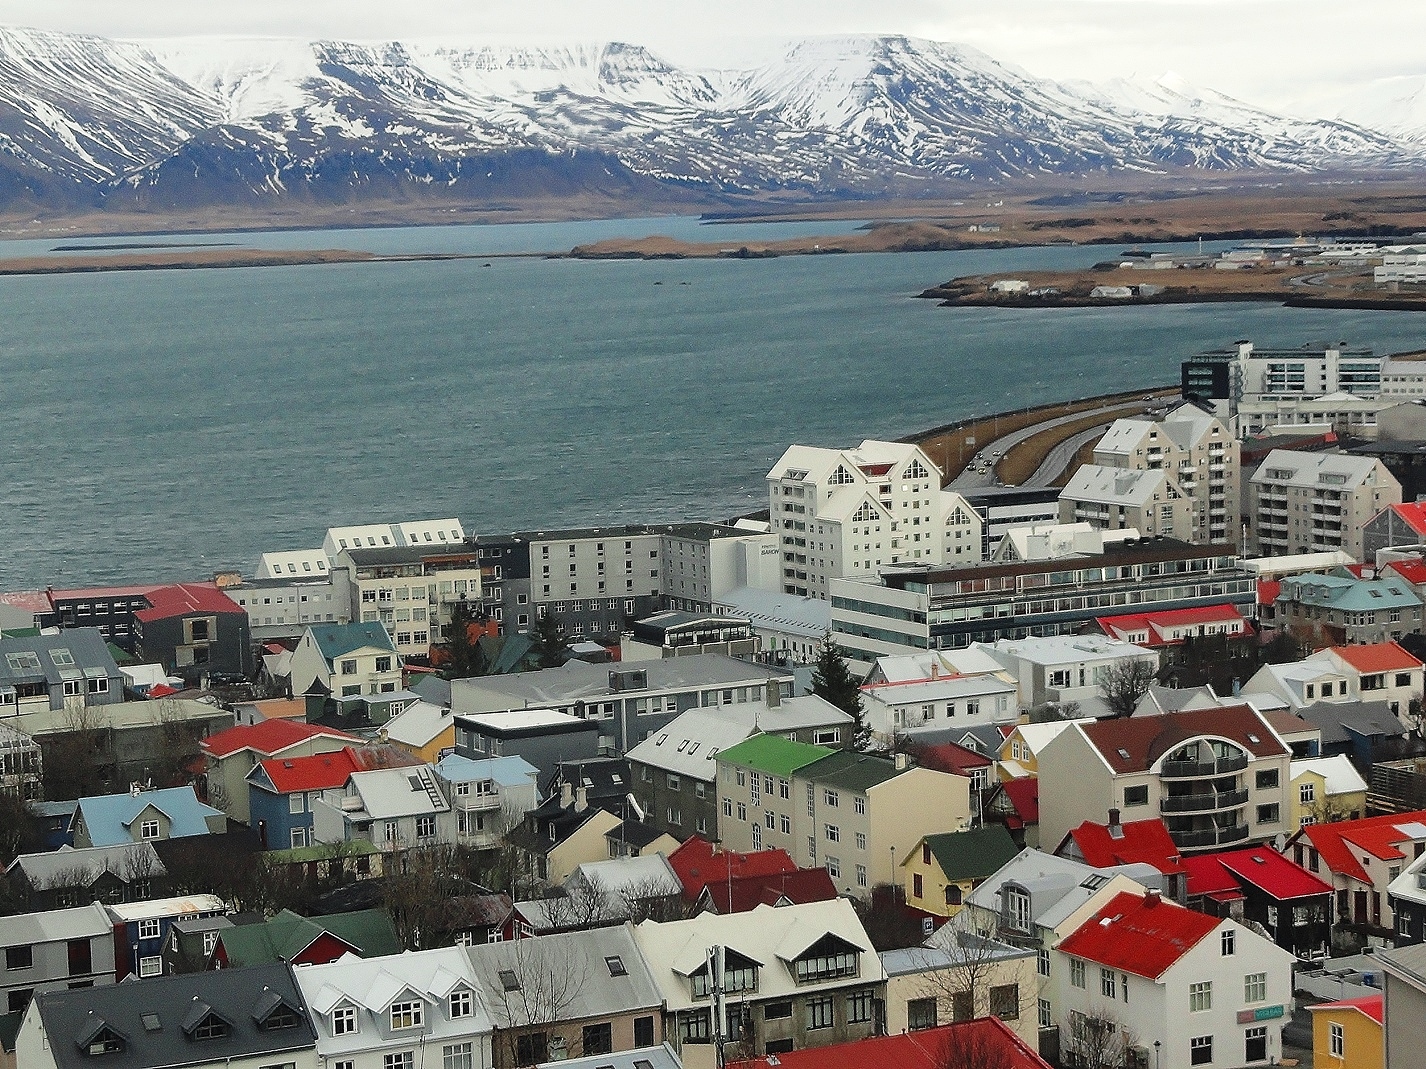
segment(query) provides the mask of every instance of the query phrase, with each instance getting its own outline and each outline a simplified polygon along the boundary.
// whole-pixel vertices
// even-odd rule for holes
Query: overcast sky
[[[1426,74],[1426,4],[1416,0],[588,0],[586,0],[0,0],[0,22],[125,38],[170,37],[217,34],[375,39],[410,38],[569,40],[617,39],[647,44],[680,62],[729,63],[757,56],[760,38],[843,33],[898,33],[969,44],[1038,75],[1057,78],[1156,77],[1168,71],[1264,106],[1329,114],[1336,94],[1381,76]]]

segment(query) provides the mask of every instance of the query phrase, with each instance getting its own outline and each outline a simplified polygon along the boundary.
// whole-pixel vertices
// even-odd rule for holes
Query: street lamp
[[[1155,1064],[1155,1069],[1159,1069],[1160,1065],[1160,1050],[1163,1042],[1159,1040],[1154,1040]]]

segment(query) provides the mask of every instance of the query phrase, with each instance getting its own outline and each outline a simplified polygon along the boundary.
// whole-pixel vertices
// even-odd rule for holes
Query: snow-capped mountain
[[[1107,171],[1397,169],[1426,163],[1426,140],[1343,122],[1288,119],[1170,77],[1151,83],[1064,84],[1039,79],[973,49],[901,37],[812,38],[789,42],[774,60],[743,70],[684,69],[635,44],[598,43],[551,47],[204,38],[139,44],[37,31],[0,29],[0,194],[154,204],[204,204],[297,195],[340,199],[426,193],[463,197],[649,192],[669,185],[714,193],[785,190],[823,196],[932,191],[939,183]]]

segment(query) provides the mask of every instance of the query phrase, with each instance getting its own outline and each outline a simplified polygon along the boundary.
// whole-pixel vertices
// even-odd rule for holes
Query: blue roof
[[[200,802],[191,785],[143,792],[83,798],[78,800],[76,818],[82,820],[90,841],[95,846],[111,846],[139,841],[139,836],[131,826],[144,810],[152,806],[167,816],[171,823],[169,837],[176,838],[210,834],[206,817],[223,817],[222,813]]]
[[[378,622],[354,622],[346,624],[323,623],[310,625],[310,630],[314,640],[322,654],[328,661],[361,648],[374,647],[395,652],[395,647],[386,629]]]
[[[1326,607],[1344,611],[1362,611],[1397,608],[1419,608],[1421,602],[1404,579],[1368,580],[1334,574],[1307,574],[1283,579],[1280,595],[1285,600],[1295,600],[1302,604]]]
[[[456,754],[449,754],[434,765],[438,774],[449,782],[471,782],[489,779],[503,786],[519,786],[532,782],[538,774],[537,768],[518,756],[510,756],[476,760]]]

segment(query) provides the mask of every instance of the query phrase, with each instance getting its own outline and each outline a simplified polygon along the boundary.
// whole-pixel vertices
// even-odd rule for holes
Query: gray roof
[[[852,717],[815,694],[785,699],[776,707],[770,707],[763,701],[688,710],[635,746],[628,753],[628,759],[696,779],[713,781],[717,771],[714,757],[719,750],[728,748],[759,732],[785,734],[798,729],[814,727],[848,727],[852,722]]]
[[[966,900],[967,904],[993,912],[1000,912],[1000,891],[1006,883],[1013,883],[1029,892],[1031,899],[1031,916],[1034,924],[1052,929],[1082,905],[1113,875],[1122,874],[1147,887],[1162,889],[1163,879],[1159,871],[1145,863],[1099,869],[1078,861],[1027,848],[1018,854],[977,887]],[[940,931],[932,940],[939,942]]]
[[[538,1069],[682,1069],[682,1062],[667,1043],[656,1047],[639,1048],[612,1054],[604,1054],[574,1059],[543,1063]]]
[[[57,876],[63,876],[65,885],[75,885],[74,876],[79,876],[78,886],[89,886],[106,871],[114,873],[126,881],[132,878],[147,878],[166,875],[167,871],[151,842],[145,842],[78,849],[65,845],[54,851],[19,855],[6,871],[9,876],[21,871],[34,889],[46,889]]]
[[[96,1061],[86,1049],[109,1033],[121,1043],[121,1049],[102,1055],[104,1069],[143,1069],[212,1063],[312,1049],[316,1040],[302,999],[285,964],[150,978],[141,982],[41,993],[35,997],[51,1052],[59,1069],[93,1069]],[[228,1025],[227,1035],[197,1041],[190,1034],[212,1012]],[[258,1025],[283,1003],[296,1012],[296,1025],[268,1030]]]
[[[1364,736],[1397,736],[1405,734],[1406,730],[1384,701],[1334,703],[1318,702],[1298,710],[1296,714],[1321,731],[1321,744],[1326,745],[1348,743],[1350,739],[1347,729]]]
[[[714,599],[714,604],[723,609],[741,614],[751,620],[755,627],[761,626],[799,635],[812,640],[819,640],[831,630],[831,605],[830,601],[746,587],[741,587],[725,593]]]
[[[944,934],[937,944],[882,952],[880,956],[882,967],[889,976],[911,975],[924,972],[954,968],[963,964],[973,966],[985,963],[1008,961],[1035,956],[1037,951],[1031,948],[1021,948],[993,939],[946,925],[941,929]]]
[[[103,937],[112,935],[113,925],[106,910],[97,901],[85,906],[10,916],[0,918],[0,946],[32,945],[66,941],[70,939]]]
[[[481,983],[486,1004],[496,1028],[531,1023],[520,1018],[521,999],[507,995],[499,974],[506,969],[527,983],[554,968],[573,977],[572,998],[561,1008],[561,1019],[574,1021],[660,1007],[664,999],[633,937],[631,924],[549,935],[507,942],[474,945],[466,948],[475,973]],[[623,975],[613,975],[615,965],[622,966]]]
[[[430,673],[422,673],[411,685],[410,689],[421,698],[431,704],[446,708],[450,708],[451,688],[451,682],[443,677]]]
[[[120,672],[98,628],[86,627],[66,630],[58,634],[0,638],[0,685],[43,682],[51,686],[58,686],[66,679],[101,678],[118,678]]]
[[[479,677],[452,681],[451,699],[454,710],[463,714],[529,707],[546,708],[581,699],[612,696],[611,673],[647,672],[647,688],[625,688],[624,693],[656,692],[691,688],[724,686],[791,677],[787,672],[716,654],[700,655],[637,662],[622,666],[571,661],[562,667],[512,675]]]

